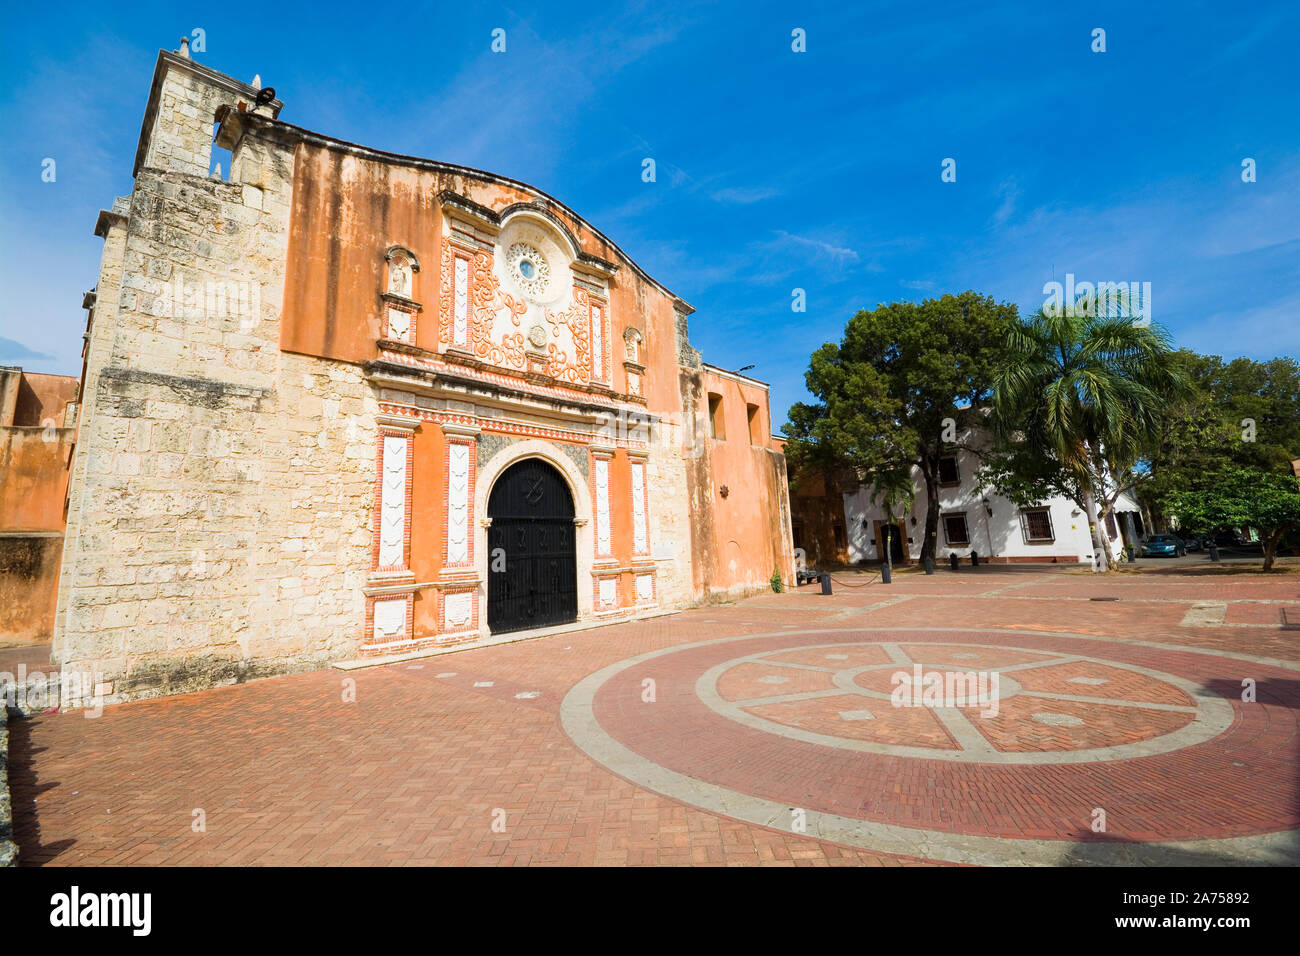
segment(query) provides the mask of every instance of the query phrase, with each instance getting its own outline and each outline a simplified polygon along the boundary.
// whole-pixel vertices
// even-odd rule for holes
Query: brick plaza
[[[9,724],[15,838],[25,865],[292,865],[802,865],[1291,863],[1299,861],[1300,574],[1207,573],[1183,567],[1097,577],[1077,570],[986,568],[898,574],[887,587],[868,574],[843,573],[831,597],[813,587],[647,619],[346,672],[329,669],[163,699],[110,705],[94,720],[77,712],[41,715]],[[928,708],[891,705],[891,676],[919,669],[997,674],[997,699]]]

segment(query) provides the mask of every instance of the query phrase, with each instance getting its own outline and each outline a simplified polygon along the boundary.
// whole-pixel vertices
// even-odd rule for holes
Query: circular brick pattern
[[[696,695],[718,714],[749,727],[797,740],[855,751],[980,763],[1026,763],[1106,761],[1179,749],[1215,737],[1232,726],[1233,706],[1217,694],[1204,693],[1194,682],[1148,668],[1073,654],[1039,653],[1024,647],[884,641],[779,648],[725,661],[707,670],[696,683]],[[1073,733],[1052,732],[1044,728],[1077,728]]]
[[[968,863],[1174,862],[1221,857],[1295,862],[1300,790],[1290,770],[1293,742],[1300,733],[1300,687],[1293,670],[1184,648],[1068,634],[981,629],[898,629],[876,632],[833,630],[746,635],[656,651],[616,663],[578,682],[563,702],[562,721],[572,740],[598,762],[629,780],[694,806],[783,830],[806,825],[808,835],[878,850]],[[958,693],[941,707],[893,706],[891,677],[918,664],[924,673],[998,672],[998,692],[981,700]],[[1245,677],[1271,690],[1253,704],[1239,700]]]

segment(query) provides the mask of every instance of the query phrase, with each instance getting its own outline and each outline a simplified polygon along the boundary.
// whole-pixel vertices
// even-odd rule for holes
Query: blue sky
[[[353,142],[492,170],[533,184],[569,205],[621,245],[648,272],[697,308],[690,331],[706,360],[771,382],[774,426],[800,398],[808,356],[859,308],[973,288],[1031,311],[1043,302],[1042,284],[1071,272],[1081,281],[1151,281],[1153,317],[1188,348],[1263,359],[1300,350],[1300,6],[1293,3],[810,4],[396,4],[381,6],[72,3],[11,5],[0,41],[5,74],[0,105],[0,364],[79,375],[83,294],[97,279],[101,243],[91,233],[97,212],[126,192],[156,52],[201,27],[207,48],[194,58],[247,81],[257,72],[285,103],[282,119]],[[957,182],[941,183],[941,162],[957,160]],[[506,53],[490,52],[491,32],[506,29]],[[806,289],[807,312],[790,311],[794,288]],[[1106,30],[1106,53],[1091,52],[1093,29]],[[807,52],[791,51],[793,29],[806,30]],[[1257,182],[1242,183],[1241,162],[1257,163]],[[657,182],[642,182],[642,160],[657,163]],[[46,157],[56,160],[56,182],[41,181]]]

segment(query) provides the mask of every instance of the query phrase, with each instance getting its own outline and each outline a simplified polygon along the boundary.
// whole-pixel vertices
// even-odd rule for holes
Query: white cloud
[[[783,231],[778,231],[779,241],[794,246],[812,250],[837,262],[858,262],[860,258],[858,253],[851,248],[840,246],[818,239],[793,234]]]

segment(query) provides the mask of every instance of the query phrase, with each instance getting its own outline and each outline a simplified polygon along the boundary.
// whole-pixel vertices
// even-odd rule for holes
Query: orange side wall
[[[775,569],[787,583],[793,571],[790,555],[789,532],[782,515],[786,486],[784,457],[771,437],[768,393],[762,386],[715,373],[706,366],[698,376],[698,415],[708,418],[708,393],[721,395],[725,439],[707,438],[709,488],[703,487],[698,468],[693,475],[698,487],[692,489],[707,516],[705,560],[697,562],[697,587],[705,591],[742,585],[751,588],[766,584]],[[760,408],[752,437],[746,410],[750,403]],[[707,421],[703,423],[704,434],[709,434]]]
[[[22,426],[39,426],[51,420],[56,428],[65,425],[64,412],[69,402],[75,401],[79,384],[76,378],[66,376],[24,372],[21,377],[12,424]]]
[[[0,429],[0,533],[8,531],[52,531],[62,533],[64,526],[64,504],[69,476],[67,466],[75,433],[72,428],[9,427]]]
[[[65,518],[64,508],[69,476],[68,468],[76,427],[42,427],[42,421],[62,426],[66,404],[76,396],[77,380],[70,377],[21,373],[14,370],[5,375],[6,417],[16,424],[0,426],[0,643],[44,643],[52,634]]]

